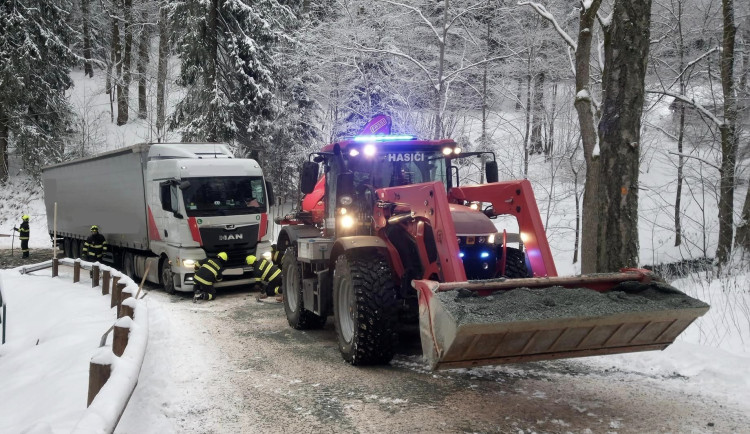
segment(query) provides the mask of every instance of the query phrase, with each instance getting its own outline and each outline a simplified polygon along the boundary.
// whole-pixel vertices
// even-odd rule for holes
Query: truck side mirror
[[[355,192],[354,183],[354,176],[352,172],[348,172],[346,173],[342,173],[338,175],[337,180],[336,188],[337,202],[341,205],[350,205],[353,198]],[[347,196],[350,198],[344,202],[340,200]]]
[[[487,183],[491,183],[498,182],[499,178],[497,161],[487,161],[485,165],[485,171],[486,175]]]
[[[275,197],[272,185],[269,181],[265,181],[266,191],[268,199],[268,204],[267,204],[269,207],[275,205]]]
[[[318,179],[319,168],[318,163],[308,161],[303,163],[300,178],[300,188],[302,193],[308,194],[313,192]]]
[[[188,189],[191,185],[191,183],[190,182],[186,180],[187,181],[181,181],[179,184],[179,188],[180,190],[184,190]]]
[[[162,210],[167,211],[172,211],[171,197],[171,188],[170,190],[171,183],[168,181],[160,183],[160,199]]]

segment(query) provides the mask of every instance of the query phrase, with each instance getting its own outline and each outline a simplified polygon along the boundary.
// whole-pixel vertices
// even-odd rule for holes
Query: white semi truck
[[[229,255],[223,281],[216,287],[250,284],[254,282],[250,268],[245,265],[245,256],[256,253],[257,246],[268,230],[268,210],[274,201],[271,185],[264,178],[261,168],[255,160],[235,158],[226,144],[144,143],[90,157],[45,167],[42,175],[50,236],[54,230],[54,204],[57,203],[57,236],[67,257],[78,258],[92,225],[97,225],[108,242],[108,250],[103,259],[133,278],[141,278],[148,268],[147,280],[162,285],[168,293],[193,290],[194,264],[199,260],[223,251]]]

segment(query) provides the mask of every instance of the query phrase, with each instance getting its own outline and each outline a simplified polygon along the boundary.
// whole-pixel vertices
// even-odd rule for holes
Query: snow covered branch
[[[687,64],[683,70],[677,75],[673,81],[667,88],[671,88],[680,78],[689,69],[696,64],[709,55],[714,52],[721,51],[721,47],[717,46],[709,50],[703,54]]]
[[[695,159],[719,171],[721,171],[720,167],[700,157],[695,156],[687,154],[675,152],[673,151],[669,151],[669,154],[686,158],[690,158]]]
[[[520,6],[527,5],[531,7],[542,17],[552,23],[558,33],[564,40],[573,50],[577,50],[577,45],[575,41],[565,32],[559,24],[553,15],[542,5],[538,3],[534,2],[518,2],[517,4]]]
[[[724,124],[724,122],[720,120],[712,113],[707,109],[700,104],[696,102],[693,98],[689,98],[675,93],[663,90],[659,91],[653,90],[646,90],[646,93],[666,95],[674,98],[688,104],[693,107],[699,112],[703,115],[710,119],[718,127],[722,127]]]

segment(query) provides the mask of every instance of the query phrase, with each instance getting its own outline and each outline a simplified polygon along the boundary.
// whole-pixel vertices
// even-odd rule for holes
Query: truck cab
[[[154,144],[150,147],[145,175],[150,250],[155,256],[135,259],[135,274],[142,274],[147,262],[152,262],[151,270],[159,270],[158,274],[149,272],[148,280],[163,284],[167,291],[192,291],[194,265],[200,260],[223,251],[229,255],[223,280],[217,286],[235,285],[255,282],[249,275],[251,270],[245,263],[245,256],[256,253],[257,246],[268,229],[268,211],[273,195],[270,185],[264,179],[261,168],[255,160],[234,158],[226,145],[217,144],[191,145]]]

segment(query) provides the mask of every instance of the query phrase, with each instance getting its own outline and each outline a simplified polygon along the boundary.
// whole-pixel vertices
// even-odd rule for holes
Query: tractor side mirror
[[[337,201],[340,205],[346,206],[351,205],[355,191],[354,182],[354,176],[352,172],[345,173],[338,174],[336,187]]]
[[[486,175],[487,183],[491,183],[498,182],[499,178],[497,161],[487,161],[485,164],[485,171]]]
[[[269,181],[265,181],[266,191],[268,199],[268,204],[267,204],[269,207],[275,205],[275,197],[272,185]]]
[[[308,161],[303,163],[301,172],[300,185],[301,193],[308,194],[313,192],[318,179],[319,168],[318,163]]]

